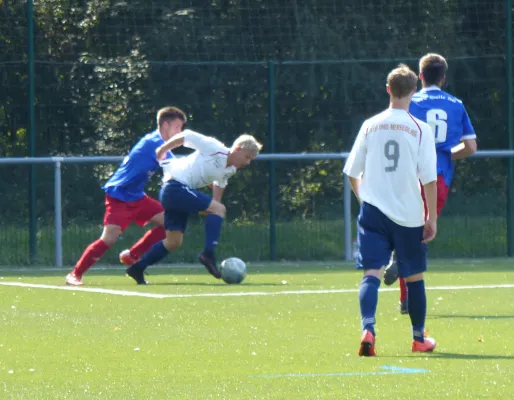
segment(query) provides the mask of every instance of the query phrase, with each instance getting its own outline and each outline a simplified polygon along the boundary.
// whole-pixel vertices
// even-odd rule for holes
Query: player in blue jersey
[[[410,113],[415,117],[426,122],[431,126],[435,136],[437,159],[437,212],[439,216],[445,204],[454,173],[454,160],[464,159],[477,151],[476,134],[462,101],[441,89],[445,82],[448,65],[444,57],[438,54],[428,53],[419,60],[419,77],[422,82],[422,89],[413,96],[410,105]],[[403,315],[408,313],[406,282],[400,277],[400,311]],[[390,285],[397,279],[397,266],[394,262],[385,272],[384,283]]]
[[[133,222],[143,226],[151,222],[158,226],[148,231],[131,249],[121,252],[120,261],[128,267],[138,261],[141,256],[155,244],[165,238],[164,221],[164,209],[158,201],[145,194],[145,187],[151,177],[159,168],[159,163],[156,157],[156,149],[160,147],[168,140],[182,131],[187,119],[183,111],[175,107],[166,107],[159,110],[157,114],[157,129],[141,138],[125,158],[120,166],[103,187],[105,194],[105,202],[104,227],[101,236],[87,247],[72,271],[66,277],[65,283],[69,285],[78,286],[83,284],[81,279],[84,273],[103,256],[106,251],[115,243],[123,231]],[[172,154],[168,152],[165,157],[170,158]]]

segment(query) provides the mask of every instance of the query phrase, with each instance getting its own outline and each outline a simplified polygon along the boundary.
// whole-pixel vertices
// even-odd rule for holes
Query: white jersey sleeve
[[[163,182],[164,182],[170,179],[172,175],[171,173],[172,169],[172,162],[175,160],[174,156],[173,158],[169,158],[159,161],[159,164],[163,171]]]
[[[360,179],[364,171],[366,159],[366,141],[367,125],[367,121],[365,121],[362,126],[358,134],[354,144],[347,160],[344,167],[343,172],[350,177]]]
[[[235,169],[234,172],[230,174],[225,174],[223,178],[215,181],[212,184],[220,188],[224,188],[226,187],[228,183],[228,179],[235,173]]]
[[[437,180],[437,157],[436,152],[435,137],[430,126],[427,124],[420,121],[420,126],[422,130],[421,135],[419,151],[418,166],[419,178],[422,185],[432,182]]]
[[[227,149],[223,143],[212,137],[209,137],[193,131],[188,129],[183,131],[184,137],[184,146],[198,151],[203,154],[214,154],[220,152],[226,153]]]

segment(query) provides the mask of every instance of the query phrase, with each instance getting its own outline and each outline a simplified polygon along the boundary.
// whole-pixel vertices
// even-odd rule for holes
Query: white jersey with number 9
[[[365,121],[362,126],[344,168],[344,173],[354,178],[362,178],[359,194],[360,199],[376,207],[389,218],[400,225],[408,227],[416,227],[424,225],[424,209],[419,182],[426,184],[437,179],[435,140],[431,128],[428,124],[413,117],[407,111],[398,109],[389,109]]]

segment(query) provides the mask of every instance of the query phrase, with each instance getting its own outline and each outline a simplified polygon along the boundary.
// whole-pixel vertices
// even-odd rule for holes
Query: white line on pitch
[[[138,292],[117,290],[106,289],[100,288],[90,288],[67,286],[48,285],[42,284],[35,284],[19,282],[0,282],[0,285],[8,286],[25,287],[40,289],[53,289],[57,290],[80,291],[87,292],[108,294],[124,296],[148,297],[151,298],[166,298],[170,295]]]
[[[23,287],[60,290],[77,291],[108,294],[124,296],[128,296],[154,298],[183,298],[206,297],[232,297],[255,296],[295,295],[314,294],[356,293],[360,289],[330,289],[308,290],[293,290],[287,291],[265,292],[250,291],[246,292],[212,293],[180,294],[160,294],[118,290],[98,288],[64,286],[37,284],[18,282],[0,282],[0,285],[7,286]],[[452,286],[437,286],[427,287],[427,290],[459,290],[482,289],[509,289],[514,288],[514,284],[491,284],[489,285],[474,285]],[[393,288],[382,288],[381,292],[397,291],[399,289]]]

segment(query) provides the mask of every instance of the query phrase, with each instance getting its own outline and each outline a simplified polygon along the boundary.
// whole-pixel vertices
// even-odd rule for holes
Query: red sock
[[[130,249],[130,253],[132,257],[136,259],[140,259],[154,244],[162,240],[166,237],[166,232],[164,228],[160,226],[158,226],[146,232],[144,236],[139,239]]]
[[[407,300],[407,287],[404,278],[399,277],[400,293],[400,301],[403,302]]]
[[[100,259],[109,248],[107,244],[100,239],[98,239],[87,247],[78,261],[75,266],[73,272],[76,276],[80,278],[86,271]]]

